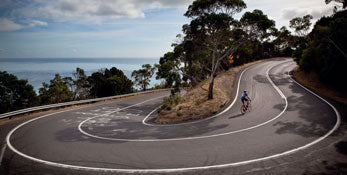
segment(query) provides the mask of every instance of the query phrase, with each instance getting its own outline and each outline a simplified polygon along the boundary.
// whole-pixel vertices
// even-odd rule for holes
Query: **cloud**
[[[29,25],[30,27],[41,26],[47,26],[48,24],[48,23],[43,21],[37,20],[32,20]]]
[[[0,31],[11,31],[18,30],[23,28],[24,27],[20,25],[15,23],[12,21],[6,18],[0,18]]]
[[[291,8],[285,8],[287,9],[283,9],[282,12],[282,17],[283,19],[290,20],[296,17],[301,17],[308,14],[309,13],[307,9]]]
[[[317,19],[323,16],[331,15],[333,11],[333,8],[331,7],[317,7],[315,8],[286,8],[282,10],[282,14],[281,15],[282,19],[289,20],[290,20],[296,17],[300,17],[304,16],[308,14],[312,15],[315,18],[313,19]]]
[[[159,8],[187,8],[188,6],[193,0],[105,0],[101,1],[97,0],[73,0],[75,1],[67,0],[58,0],[52,3],[48,3],[38,9],[47,17],[52,18],[63,18],[67,19],[84,18],[84,19],[92,17],[98,18],[99,17],[124,18],[141,18],[145,17],[144,10],[148,9]]]
[[[143,7],[158,8],[188,8],[189,5],[192,4],[193,0],[134,0],[133,2],[138,5]]]

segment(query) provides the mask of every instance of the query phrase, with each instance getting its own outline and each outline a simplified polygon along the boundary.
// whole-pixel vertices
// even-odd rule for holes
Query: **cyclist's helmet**
[[[246,89],[245,91],[244,89],[244,93],[247,93]]]

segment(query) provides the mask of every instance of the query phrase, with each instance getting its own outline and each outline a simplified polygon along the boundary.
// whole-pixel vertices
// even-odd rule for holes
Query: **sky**
[[[193,0],[0,0],[0,58],[159,58],[172,49],[171,44],[177,41],[176,35],[181,33],[182,25],[189,23],[189,19],[183,15]],[[307,14],[314,15],[313,23],[322,16],[332,15],[334,3],[326,5],[324,0],[244,0],[248,7],[234,18],[240,18],[244,12],[260,9],[271,19],[276,20],[276,28],[289,25],[289,20],[295,17],[301,17]]]

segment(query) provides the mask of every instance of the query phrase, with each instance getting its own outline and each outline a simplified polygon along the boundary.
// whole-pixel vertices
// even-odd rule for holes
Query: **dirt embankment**
[[[296,80],[303,85],[314,91],[319,94],[323,95],[343,104],[347,105],[347,92],[342,93],[337,91],[333,88],[328,85],[325,84],[320,81],[318,76],[315,72],[311,72],[309,73],[299,70],[299,68],[297,68],[293,71],[293,75]]]
[[[184,122],[202,119],[214,115],[220,111],[230,102],[236,75],[239,71],[249,66],[265,61],[266,60],[260,60],[254,62],[232,68],[227,71],[221,73],[215,78],[214,85],[214,92],[213,90],[214,99],[210,100],[207,99],[208,95],[209,79],[202,82],[192,89],[187,92],[181,99],[179,104],[165,109],[161,109],[158,114],[155,120],[156,123],[161,124],[179,123]]]
[[[293,71],[293,75],[295,79],[296,80],[303,85],[309,88],[319,94],[323,95],[343,104],[347,105],[347,93],[342,93],[337,91],[333,88],[328,85],[325,84],[320,81],[317,74],[315,72],[311,72],[309,73],[299,70],[299,68],[297,68]]]

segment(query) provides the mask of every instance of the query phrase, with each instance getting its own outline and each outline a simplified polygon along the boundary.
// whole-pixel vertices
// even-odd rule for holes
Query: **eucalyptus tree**
[[[275,21],[268,18],[268,16],[264,14],[261,10],[256,9],[252,12],[247,12],[241,17],[240,21],[241,25],[240,27],[248,34],[249,38],[256,40],[254,39],[256,39],[262,42],[265,40],[269,40],[269,36],[273,35],[276,30],[275,25]]]
[[[276,49],[279,53],[279,56],[291,56],[292,52],[293,51],[291,47],[292,47],[293,43],[292,44],[293,37],[291,34],[291,32],[284,26],[282,27],[281,27],[279,31],[278,31],[276,35],[276,39],[272,42],[275,44]]]
[[[290,20],[290,28],[294,29],[296,35],[294,35],[293,40],[294,51],[292,56],[295,57],[295,61],[299,62],[300,57],[302,56],[302,52],[306,49],[308,44],[307,35],[309,32],[310,27],[312,23],[311,24],[311,19],[313,19],[312,15],[306,15],[302,17],[297,17]]]
[[[10,111],[33,106],[38,105],[38,99],[36,94],[32,85],[28,84],[28,80],[20,80],[14,75],[10,74],[5,71],[0,71],[0,113],[4,113]]]
[[[131,77],[134,77],[135,79],[135,83],[136,85],[141,87],[143,91],[146,91],[148,84],[149,86],[150,79],[153,75],[156,68],[151,66],[150,64],[144,64],[143,66],[142,64],[142,69],[136,70],[133,71]]]
[[[219,67],[220,62],[227,56],[233,53],[241,42],[237,41],[231,39],[231,34],[232,26],[235,21],[232,16],[246,8],[246,5],[243,0],[196,0],[189,7],[185,15],[187,17],[192,19],[189,26],[189,30],[190,34],[196,38],[200,38],[205,48],[207,48],[210,53],[210,65],[208,69],[210,72],[209,78],[210,76],[208,95],[208,99],[213,99],[213,91],[214,79],[218,73],[217,71]]]
[[[84,70],[80,68],[76,68],[76,71],[74,72],[73,73],[74,78],[73,83],[75,87],[74,92],[74,99],[78,99],[79,100],[83,99],[87,99],[89,95],[89,92],[90,86],[87,80],[88,77],[86,75]]]
[[[123,72],[115,67],[112,67],[110,70],[108,69],[101,70],[97,72],[92,73],[92,75],[87,78],[88,87],[89,91],[89,96],[93,98],[98,97],[102,97],[111,96],[130,93],[133,91],[133,87],[132,89],[133,84],[131,80],[129,80]]]
[[[347,84],[343,79],[347,74],[347,45],[345,44],[347,40],[347,10],[343,10],[345,11],[340,11],[331,16],[323,17],[317,21],[313,29],[308,36],[309,41],[306,49],[303,50],[298,60],[298,64],[301,70],[308,72],[312,71],[316,73],[321,81],[334,89],[346,94]]]
[[[244,13],[239,22],[239,26],[247,35],[248,40],[247,43],[243,44],[239,51],[244,50],[241,52],[248,53],[246,57],[250,57],[250,59],[260,59],[264,57],[269,57],[271,50],[274,50],[273,45],[270,41],[276,34],[277,30],[275,27],[275,21],[268,18],[268,16],[264,14],[261,10],[256,9],[252,12],[248,12]]]
[[[39,96],[42,104],[58,103],[70,101],[74,98],[72,98],[73,94],[71,90],[70,91],[67,81],[58,74],[56,74],[54,78],[52,80],[51,79],[49,84],[45,83],[43,83],[43,87],[39,89]]]
[[[165,81],[165,87],[168,88],[172,87],[173,86],[179,85],[181,81],[180,71],[180,66],[181,62],[175,57],[173,52],[169,52],[165,54],[164,55],[164,56],[160,58],[159,64],[156,64],[155,67],[157,68],[156,79],[164,79]]]
[[[309,31],[311,24],[312,24],[311,21],[313,18],[313,16],[311,15],[306,15],[302,17],[297,17],[290,20],[290,28],[294,29],[298,36],[303,37],[307,35]]]

